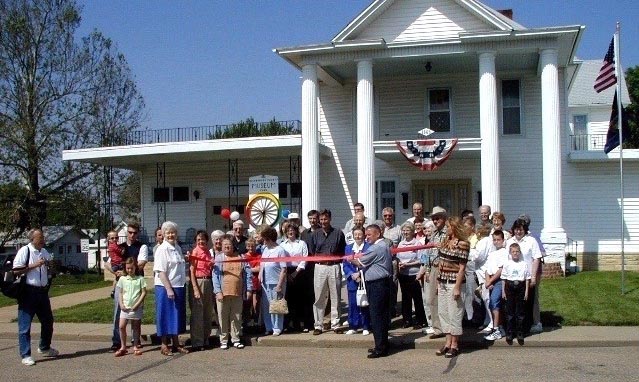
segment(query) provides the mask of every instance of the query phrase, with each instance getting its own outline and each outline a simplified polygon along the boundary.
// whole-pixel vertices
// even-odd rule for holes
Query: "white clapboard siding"
[[[460,32],[466,32],[487,31],[492,29],[489,25],[454,2],[445,0],[399,0],[361,32],[356,39],[373,39],[384,38],[386,42],[399,42],[422,41],[458,38]]]

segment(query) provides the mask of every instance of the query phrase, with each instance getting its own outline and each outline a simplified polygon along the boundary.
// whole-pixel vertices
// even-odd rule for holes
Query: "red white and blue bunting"
[[[429,139],[425,140],[420,140],[396,141],[396,145],[404,157],[413,165],[424,171],[432,171],[438,169],[450,156],[457,143],[457,139]]]

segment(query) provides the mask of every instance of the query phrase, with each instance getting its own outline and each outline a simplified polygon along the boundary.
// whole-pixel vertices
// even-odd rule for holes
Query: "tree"
[[[251,116],[244,121],[232,124],[227,128],[223,130],[218,130],[211,134],[210,139],[235,138],[265,136],[271,136],[295,134],[300,134],[298,127],[294,125],[284,124],[275,120],[275,119],[265,123],[257,123]]]
[[[625,107],[625,115],[628,121],[630,132],[630,136],[624,145],[624,147],[635,148],[639,148],[639,65],[626,69],[625,77],[628,88],[631,104]]]
[[[29,228],[43,226],[47,221],[48,202],[55,199],[62,200],[62,195],[77,192],[93,195],[97,181],[92,177],[98,167],[93,164],[61,162],[61,150],[101,146],[113,139],[139,127],[143,118],[144,104],[124,56],[118,52],[112,41],[95,31],[77,42],[75,34],[80,22],[80,9],[74,0],[1,0],[0,5],[0,182],[18,184],[23,193],[11,206],[19,216],[10,222],[0,222],[0,232],[6,233],[0,240],[14,237]]]

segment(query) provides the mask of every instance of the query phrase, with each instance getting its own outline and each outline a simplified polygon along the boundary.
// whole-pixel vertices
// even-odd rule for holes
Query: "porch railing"
[[[147,144],[180,142],[216,139],[214,137],[237,125],[235,124],[229,124],[225,125],[216,125],[178,128],[150,130],[137,130],[121,135],[105,137],[103,146],[121,146]],[[269,135],[280,135],[301,134],[301,122],[298,120],[290,120],[286,121],[276,121],[283,128],[281,133],[274,133]],[[257,128],[265,127],[273,122],[255,122]],[[248,138],[256,135],[247,134]]]
[[[573,151],[603,151],[605,145],[606,139],[606,134],[579,134],[575,135],[570,135],[570,145],[571,143],[570,150]]]

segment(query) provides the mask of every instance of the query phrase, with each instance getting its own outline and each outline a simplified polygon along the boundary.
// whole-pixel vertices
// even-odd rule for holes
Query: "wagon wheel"
[[[246,207],[246,216],[248,221],[254,228],[263,224],[267,224],[273,227],[278,223],[281,213],[281,205],[279,199],[272,194],[268,193],[258,193],[250,199]]]

